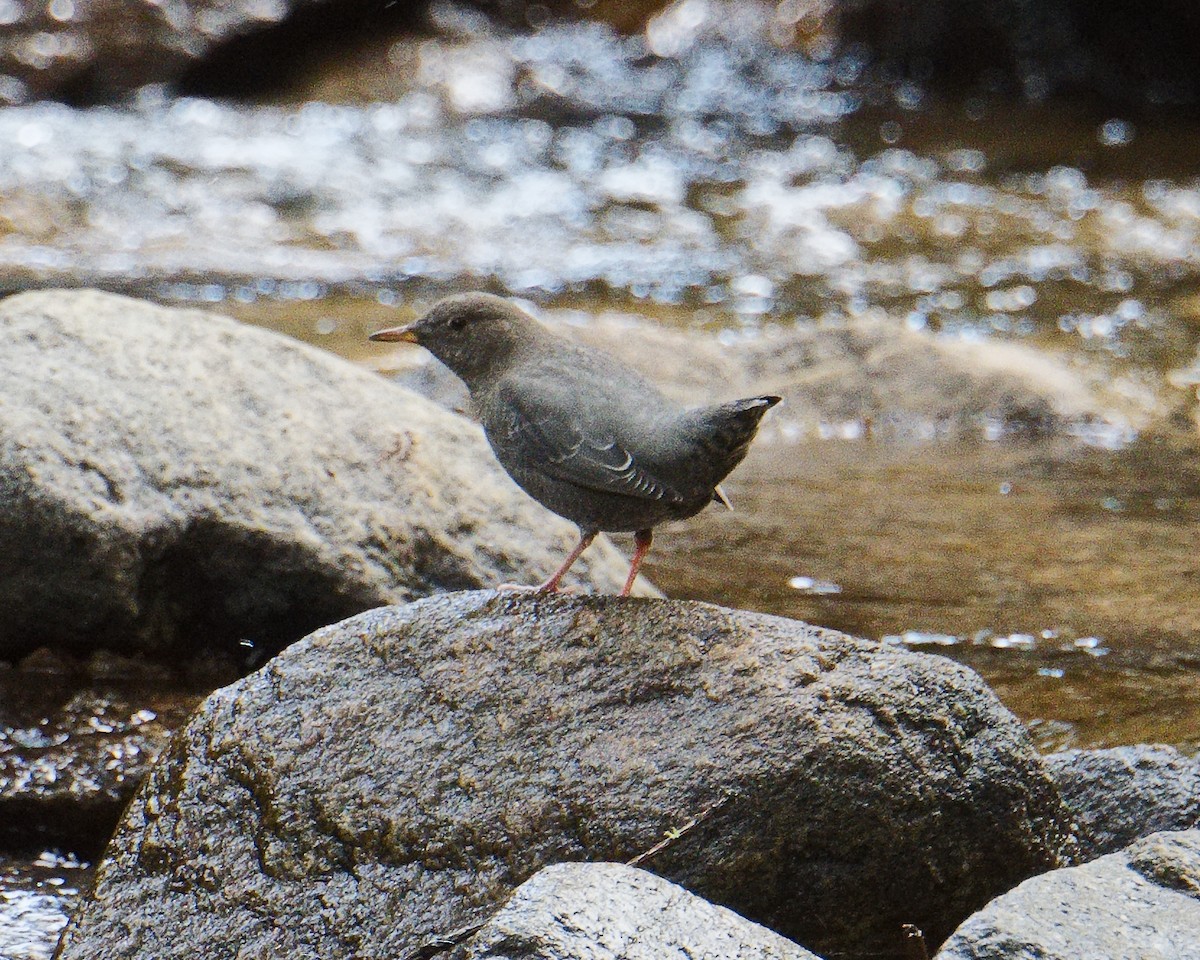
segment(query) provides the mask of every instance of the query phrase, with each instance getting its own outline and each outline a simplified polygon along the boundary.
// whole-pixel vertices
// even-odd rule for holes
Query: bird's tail
[[[714,486],[727,476],[743,459],[765,413],[780,401],[781,397],[768,395],[738,400],[689,411],[685,416],[693,441],[704,451],[704,460],[711,466]]]

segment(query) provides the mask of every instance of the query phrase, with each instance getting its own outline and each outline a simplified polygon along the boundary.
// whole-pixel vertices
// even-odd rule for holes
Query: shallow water
[[[67,921],[75,899],[90,880],[91,865],[71,855],[51,849],[25,856],[0,856],[0,957],[4,960],[47,960],[52,954],[60,931]]]
[[[78,895],[91,882],[92,868],[125,801],[168,740],[207,691],[236,677],[236,671],[226,664],[212,664],[189,675],[178,676],[164,668],[99,653],[83,663],[39,650],[17,666],[0,665],[0,960],[42,960],[49,957]]]

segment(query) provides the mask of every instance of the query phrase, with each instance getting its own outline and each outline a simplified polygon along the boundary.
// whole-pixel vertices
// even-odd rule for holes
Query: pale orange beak
[[[403,326],[385,329],[369,335],[370,341],[385,342],[396,342],[419,343],[415,329],[415,323]]]

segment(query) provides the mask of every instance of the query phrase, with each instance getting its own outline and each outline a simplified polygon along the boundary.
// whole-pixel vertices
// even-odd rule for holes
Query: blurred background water
[[[276,329],[411,381],[420,361],[365,343],[367,332],[406,320],[446,293],[479,288],[518,298],[546,320],[592,335],[631,329],[669,347],[646,355],[667,384],[718,397],[741,385],[800,384],[728,487],[738,510],[663,529],[647,571],[667,593],[778,613],[962,660],[980,671],[1047,749],[1143,742],[1200,747],[1200,571],[1193,538],[1200,510],[1195,387],[1200,383],[1200,191],[1192,13],[1177,4],[1156,28],[1150,15],[1111,22],[1077,4],[979,3],[913,11],[901,3],[729,3],[707,0],[641,4],[249,4],[254,31],[233,27],[223,7],[190,6],[199,37],[166,53],[105,45],[94,8],[81,0],[0,3],[0,231],[0,290],[89,285],[224,313]],[[36,850],[9,871],[19,909],[37,911],[50,896]],[[5,709],[31,709],[29,684],[12,683]],[[0,942],[0,955],[40,957],[45,949]]]

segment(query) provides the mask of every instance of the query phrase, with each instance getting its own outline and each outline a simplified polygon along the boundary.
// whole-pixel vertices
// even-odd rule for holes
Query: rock
[[[14,295],[0,305],[0,500],[0,659],[43,644],[89,649],[97,645],[162,652],[244,641],[278,646],[326,623],[371,607],[450,589],[535,580],[552,572],[577,538],[574,528],[528,499],[497,465],[478,427],[319,349],[209,313],[171,309],[91,290]],[[604,543],[582,557],[582,582],[606,590],[619,590],[628,564]]]
[[[917,654],[783,619],[687,602],[484,592],[453,594],[371,612],[316,632],[255,673],[213,694],[174,741],[131,804],[62,949],[61,959],[118,957],[269,956],[309,957],[402,956],[432,938],[485,919],[520,884],[550,862],[631,860],[812,950],[855,956],[896,949],[907,921],[937,938],[1000,891],[1060,863],[1070,848],[1064,810],[1023,729],[972,671],[945,658]]]
[[[29,99],[73,94],[88,100],[108,96],[149,84],[174,80],[221,44],[239,36],[261,31],[281,22],[297,9],[322,5],[330,0],[239,0],[231,3],[194,0],[168,3],[141,3],[128,0],[61,0],[57,3],[19,3],[4,22],[5,42],[0,49],[0,101],[19,102]]]
[[[1119,853],[1107,855],[1082,866],[1057,870],[1027,881],[992,902],[958,928],[933,960],[1194,960],[1200,941],[1200,830],[1155,833]]]
[[[692,957],[721,960],[817,960],[812,953],[722,907],[716,906],[653,874],[618,863],[564,863],[546,867],[520,886],[499,912],[489,919],[477,933],[446,955],[447,960],[476,960],[510,958],[514,955],[537,960],[659,960],[665,956]]]
[[[1148,422],[1159,412],[1108,389],[1112,376],[1062,362],[1043,351],[1013,343],[974,343],[945,339],[890,322],[862,318],[839,325],[804,325],[789,329],[774,329],[760,339],[724,345],[709,340],[710,360],[687,364],[692,371],[734,363],[745,384],[782,393],[786,402],[775,428],[785,430],[787,418],[804,435],[816,437],[833,427],[881,436],[974,438],[997,435],[1044,436],[1089,429],[1124,432]],[[671,347],[678,368],[691,359],[680,343]],[[666,331],[667,337],[679,338],[677,331]]]
[[[1015,94],[1036,105],[1048,100],[1099,99],[1111,110],[1197,103],[1200,87],[1185,64],[1194,62],[1200,50],[1197,40],[1200,17],[1194,5],[1178,0],[1158,0],[1150,16],[1136,16],[1120,5],[1098,7],[1075,0],[986,0],[971,4],[969,12],[952,3],[939,2],[914,5],[903,0],[869,0],[852,4],[821,0],[815,5],[834,26],[839,45],[866,47],[882,76],[911,74],[944,97],[987,89],[993,97],[1000,93]]]
[[[1102,750],[1071,750],[1045,756],[1045,763],[1065,802],[1081,827],[1081,840],[1093,856],[1117,852],[1136,840],[1158,831],[1187,829],[1200,824],[1200,760],[1184,756],[1173,747],[1161,745],[1134,745]]]

